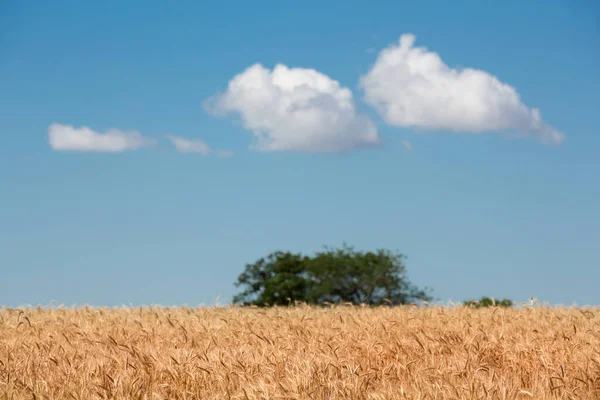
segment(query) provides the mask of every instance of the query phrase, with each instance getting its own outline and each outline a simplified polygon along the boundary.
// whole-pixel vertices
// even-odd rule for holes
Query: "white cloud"
[[[199,153],[202,155],[208,155],[211,151],[209,147],[206,143],[199,139],[191,140],[179,137],[171,136],[167,136],[175,147],[177,151],[184,153]]]
[[[213,150],[203,141],[199,139],[189,139],[168,135],[166,136],[172,143],[176,149],[178,151],[182,153],[198,153],[204,156],[214,153],[220,157],[229,157],[233,156],[233,152],[225,150]]]
[[[403,140],[402,143],[402,144],[407,150],[412,151],[413,149],[412,143],[411,142],[407,140]]]
[[[63,151],[113,152],[120,152],[128,150],[133,150],[154,145],[156,141],[143,137],[139,132],[133,131],[123,131],[116,129],[111,129],[104,133],[99,133],[85,126],[84,127],[76,128],[70,125],[64,125],[53,123],[48,128],[49,141],[50,145],[54,150]]]
[[[564,135],[554,128],[543,123],[539,109],[530,109],[521,102],[520,97],[515,88],[501,82],[494,76],[484,71],[470,68],[456,69],[448,67],[437,53],[429,51],[423,47],[414,47],[415,35],[405,34],[400,37],[399,42],[381,51],[369,72],[360,78],[360,86],[364,91],[366,102],[371,105],[388,124],[403,127],[416,127],[426,129],[440,129],[462,132],[478,133],[488,131],[514,130],[534,135],[544,142],[559,144],[564,140]]]
[[[351,91],[325,75],[312,69],[292,68],[279,64],[271,71],[259,64],[255,64],[233,78],[230,82],[226,91],[211,98],[207,103],[207,109],[215,114],[238,113],[241,117],[243,126],[255,135],[254,149],[264,151],[293,150],[309,152],[334,152],[350,150],[359,147],[377,145],[380,141],[376,126],[370,118],[357,112]]]

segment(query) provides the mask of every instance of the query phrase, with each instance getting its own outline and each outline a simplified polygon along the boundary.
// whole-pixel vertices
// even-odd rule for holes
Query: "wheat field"
[[[400,307],[375,308],[343,306],[317,308],[302,306],[264,309],[235,307],[185,308],[48,308],[0,309],[0,399],[551,399],[600,399],[600,308],[551,308],[538,305],[506,309],[473,309],[460,306]]]

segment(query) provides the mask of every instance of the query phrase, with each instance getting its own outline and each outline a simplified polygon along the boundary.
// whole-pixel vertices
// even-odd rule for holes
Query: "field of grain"
[[[344,306],[328,308],[300,307],[256,309],[233,307],[207,308],[109,308],[0,309],[0,399],[432,399],[542,399],[553,398],[600,399],[600,309],[521,307],[514,309],[470,309],[462,307],[427,307],[367,308]]]

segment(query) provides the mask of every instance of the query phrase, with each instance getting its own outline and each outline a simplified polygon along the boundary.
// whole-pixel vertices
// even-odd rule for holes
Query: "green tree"
[[[504,307],[508,308],[513,306],[514,304],[512,300],[506,298],[501,300],[497,300],[493,298],[483,296],[478,300],[470,300],[464,301],[463,305],[477,308],[498,307]]]
[[[405,256],[381,249],[374,252],[360,252],[351,247],[345,245],[340,249],[329,249],[318,253],[309,262],[309,275],[311,279],[311,290],[309,294],[309,302],[316,303],[330,302],[331,303],[346,302],[357,304],[379,305],[384,304],[405,304],[421,300],[430,301],[430,297],[425,290],[421,290],[410,283],[406,275],[406,269],[404,264]]]
[[[235,285],[246,288],[232,299],[234,303],[265,305],[282,305],[290,303],[290,299],[301,300],[306,299],[308,286],[306,259],[300,254],[279,251],[270,254],[266,258],[262,258],[252,264],[247,264],[243,273],[239,275]]]
[[[246,266],[245,270],[238,278],[236,286],[242,286],[246,289],[233,298],[235,303],[262,305],[278,305],[287,304],[291,301],[299,301],[311,304],[336,303],[346,303],[375,305],[388,304],[405,304],[421,300],[431,300],[426,290],[419,289],[410,283],[406,275],[403,255],[384,250],[378,250],[374,252],[359,252],[345,245],[340,249],[327,249],[310,257],[289,253],[277,252]]]

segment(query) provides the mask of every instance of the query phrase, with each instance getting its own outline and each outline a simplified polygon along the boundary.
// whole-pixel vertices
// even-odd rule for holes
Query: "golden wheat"
[[[555,398],[600,399],[600,309],[522,307],[515,309],[472,309],[461,307],[382,307],[378,308],[346,307],[316,308],[300,306],[262,309],[232,307],[212,308],[104,308],[0,309],[0,399],[393,399],[544,399]]]

